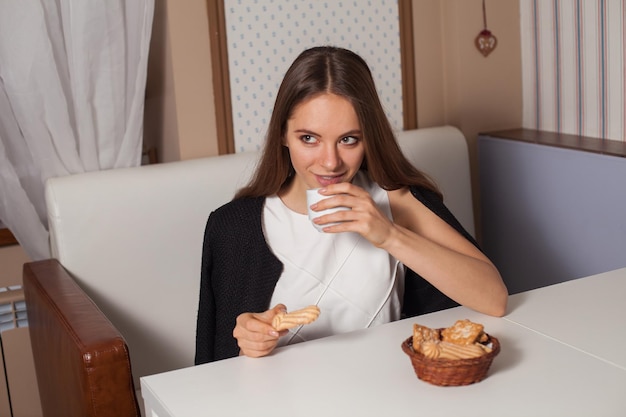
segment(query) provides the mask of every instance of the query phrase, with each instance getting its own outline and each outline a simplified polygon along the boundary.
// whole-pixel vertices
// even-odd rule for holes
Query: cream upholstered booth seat
[[[64,375],[65,381],[54,381],[60,374],[50,370],[51,364],[65,362],[68,349],[55,351],[50,340],[50,314],[58,316],[59,334],[69,344],[80,344],[81,335],[89,332],[90,316],[80,312],[74,314],[70,311],[77,306],[63,295],[70,291],[73,299],[83,298],[89,312],[106,328],[109,320],[111,334],[118,344],[115,350],[132,368],[134,387],[139,387],[139,377],[194,365],[195,331],[204,226],[210,212],[230,200],[238,187],[245,183],[253,171],[258,157],[258,153],[241,153],[186,161],[88,173],[51,179],[45,185],[53,259],[24,265],[24,282],[31,327],[31,336],[43,408],[71,407],[62,401],[87,401],[92,409],[97,401],[111,402],[110,398],[98,399],[104,390],[97,387],[106,383],[107,373],[96,382],[88,374],[111,365],[102,354],[108,348],[106,340],[80,345],[79,367],[92,367],[85,375]],[[432,176],[443,191],[446,204],[470,233],[474,234],[468,150],[465,139],[457,128],[446,126],[401,132],[397,137],[403,151],[415,165]],[[121,384],[117,373],[116,390],[123,392],[109,395],[129,395],[133,383]],[[82,399],[67,398],[68,384],[74,384]],[[58,285],[68,285],[60,292],[51,287]],[[88,414],[82,410],[83,415],[107,415],[95,412]],[[47,279],[46,274],[54,275],[54,279]]]
[[[429,175],[437,184],[443,193],[445,204],[469,233],[475,238],[475,232],[471,180],[469,154],[466,139],[460,130],[451,126],[437,127],[403,131],[397,133],[397,140],[403,152],[415,166]]]

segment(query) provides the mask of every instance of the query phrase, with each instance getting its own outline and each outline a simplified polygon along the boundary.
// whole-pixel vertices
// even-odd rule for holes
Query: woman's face
[[[325,93],[304,101],[295,107],[291,117],[287,123],[287,129],[284,144],[289,148],[290,158],[296,174],[290,192],[304,195],[306,189],[323,187],[335,183],[351,181],[360,168],[365,153],[360,125],[352,104],[345,98],[333,94]]]

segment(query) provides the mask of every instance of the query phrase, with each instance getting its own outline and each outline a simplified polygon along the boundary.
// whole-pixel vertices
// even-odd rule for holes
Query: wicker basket
[[[427,358],[420,352],[414,352],[412,345],[412,337],[410,337],[402,343],[402,350],[410,357],[413,367],[418,378],[435,385],[442,386],[459,386],[472,384],[483,380],[487,375],[488,370],[493,360],[500,351],[500,344],[497,338],[490,336],[487,342],[492,344],[492,351],[476,358],[466,359],[431,359]]]

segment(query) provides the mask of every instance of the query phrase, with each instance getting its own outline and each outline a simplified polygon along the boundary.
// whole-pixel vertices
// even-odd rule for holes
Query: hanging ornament
[[[497,44],[497,39],[487,28],[486,8],[485,4],[485,0],[482,1],[483,14],[483,18],[484,28],[478,35],[475,39],[475,45],[481,54],[486,57],[496,48]]]

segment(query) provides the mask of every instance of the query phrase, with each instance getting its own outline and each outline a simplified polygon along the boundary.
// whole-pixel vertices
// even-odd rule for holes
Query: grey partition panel
[[[483,248],[500,270],[510,292],[514,293],[590,275],[626,266],[626,158],[480,135],[478,141]]]

